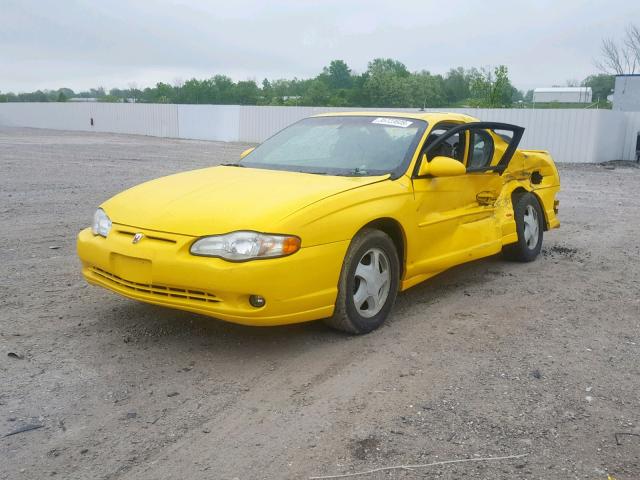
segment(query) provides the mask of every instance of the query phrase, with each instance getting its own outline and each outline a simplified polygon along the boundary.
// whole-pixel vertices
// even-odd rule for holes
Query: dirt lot
[[[542,257],[530,264],[511,264],[497,257],[456,268],[400,295],[393,318],[384,328],[367,336],[350,337],[325,329],[321,323],[265,329],[236,326],[195,315],[137,303],[83,283],[75,255],[75,234],[89,224],[96,205],[121,189],[158,176],[235,159],[246,145],[93,134],[2,128],[0,140],[0,479],[135,479],[284,479],[348,473],[379,467],[497,456],[526,455],[513,459],[459,463],[373,473],[358,478],[606,479],[608,471],[618,479],[640,479],[640,435],[614,436],[618,432],[640,434],[640,168],[562,165],[561,229],[546,235]],[[29,426],[42,428],[3,436]]]

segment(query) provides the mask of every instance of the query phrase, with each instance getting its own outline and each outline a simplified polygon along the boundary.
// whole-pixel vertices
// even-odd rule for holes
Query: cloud
[[[375,57],[392,57],[405,63],[410,69],[444,73],[450,68],[507,64],[514,85],[524,88],[564,83],[568,79],[581,79],[594,71],[593,60],[598,54],[600,41],[605,36],[617,36],[631,18],[640,18],[640,3],[619,0],[603,2],[568,0],[563,2],[471,1],[345,1],[325,0],[318,2],[299,0],[268,2],[244,0],[232,2],[209,2],[181,0],[135,1],[116,0],[99,2],[67,1],[4,0],[1,14],[3,27],[0,31],[0,56],[1,60],[0,91],[29,91],[39,88],[71,87],[77,90],[102,85],[106,87],[124,87],[133,82],[141,86],[177,79],[227,74],[238,80],[314,76],[334,58],[344,59],[356,71],[365,71],[368,61]]]

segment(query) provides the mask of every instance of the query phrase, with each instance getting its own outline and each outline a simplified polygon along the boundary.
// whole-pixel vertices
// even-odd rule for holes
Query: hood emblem
[[[133,244],[137,244],[144,236],[144,234],[140,233],[136,233],[133,238],[132,241]]]

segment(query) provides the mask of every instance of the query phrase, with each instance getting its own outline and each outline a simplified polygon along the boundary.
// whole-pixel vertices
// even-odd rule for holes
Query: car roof
[[[312,117],[355,116],[395,117],[402,118],[406,118],[423,120],[432,125],[442,121],[452,120],[466,123],[480,121],[471,116],[465,114],[446,112],[425,112],[419,111],[413,112],[391,111],[344,111],[342,112],[329,112],[316,115]]]

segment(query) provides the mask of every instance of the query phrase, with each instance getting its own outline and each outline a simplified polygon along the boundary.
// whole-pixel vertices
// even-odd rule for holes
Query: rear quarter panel
[[[545,216],[546,228],[551,229],[559,227],[556,209],[556,196],[560,189],[560,177],[556,166],[549,152],[542,150],[517,150],[504,174],[508,193],[510,198],[514,190],[519,188],[533,193],[538,199]],[[539,173],[539,183],[535,180]]]

